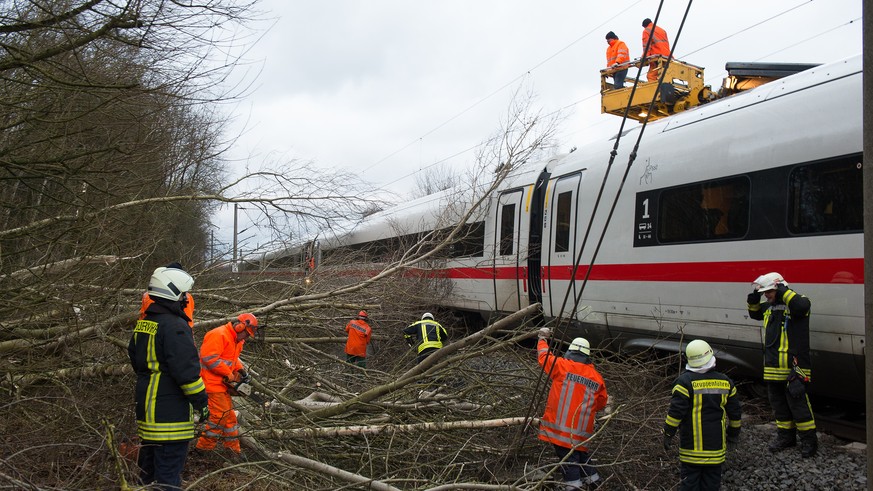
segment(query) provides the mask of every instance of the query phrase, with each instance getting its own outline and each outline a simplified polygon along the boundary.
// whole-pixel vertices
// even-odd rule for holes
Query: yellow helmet
[[[586,355],[590,355],[590,344],[588,340],[582,337],[577,337],[571,342],[569,346],[568,351],[578,351]]]
[[[689,342],[685,349],[688,367],[699,368],[705,366],[713,357],[713,351],[709,344],[703,340],[697,339]]]

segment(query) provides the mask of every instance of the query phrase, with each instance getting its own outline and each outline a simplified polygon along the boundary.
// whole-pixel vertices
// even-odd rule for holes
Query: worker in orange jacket
[[[651,19],[647,18],[641,23],[644,28],[642,35],[643,58],[648,56],[661,55],[667,57],[671,54],[668,37],[666,31],[652,23]],[[657,62],[651,62],[646,76],[648,81],[657,81],[660,75],[657,66]],[[647,51],[646,48],[650,37],[652,38]]]
[[[368,323],[368,315],[365,310],[361,310],[356,317],[348,322],[345,328],[348,337],[345,349],[347,362],[366,368],[367,347],[371,339],[372,330]]]
[[[630,61],[629,52],[627,45],[617,37],[615,33],[611,31],[606,34],[606,39],[608,46],[606,51],[607,67],[613,67]],[[623,88],[628,69],[625,68],[613,73],[614,88],[618,89]]]
[[[190,292],[185,292],[180,301],[183,311],[186,315],[189,326],[193,329],[193,324],[194,300]],[[139,320],[145,319],[147,308],[155,302],[149,295],[149,291],[143,292],[140,311]],[[166,268],[171,268],[185,271],[179,262],[174,262],[167,265]]]
[[[223,440],[224,447],[229,449],[237,455],[241,454],[238,423],[226,382],[233,383],[242,381],[248,382],[250,377],[239,358],[246,340],[256,335],[258,327],[258,319],[252,313],[243,313],[238,318],[236,323],[231,322],[215,328],[206,333],[200,351],[201,377],[204,382],[208,396],[209,416],[206,426],[196,445],[197,449],[206,451],[215,449],[219,438]]]
[[[586,485],[591,488],[600,486],[600,477],[596,469],[590,463],[590,456],[584,443],[593,435],[596,413],[606,407],[608,397],[604,380],[592,364],[590,358],[590,343],[584,338],[574,338],[563,358],[556,357],[550,352],[548,340],[551,336],[550,328],[541,328],[538,333],[538,362],[552,380],[544,415],[541,419],[538,438],[553,444],[557,457],[562,461],[561,468],[567,489],[581,489]]]

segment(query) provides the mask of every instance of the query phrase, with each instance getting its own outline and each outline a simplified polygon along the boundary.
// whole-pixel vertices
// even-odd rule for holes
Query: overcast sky
[[[655,17],[658,0],[614,0],[607,2],[576,0],[262,0],[259,7],[273,24],[246,57],[260,72],[247,97],[230,109],[235,120],[232,130],[244,132],[232,152],[255,170],[262,162],[279,159],[307,159],[324,168],[351,170],[376,187],[404,196],[414,188],[414,174],[438,161],[457,171],[473,164],[475,155],[469,150],[496,131],[516,89],[522,86],[536,93],[535,106],[546,113],[562,109],[566,117],[557,134],[561,152],[613,134],[621,118],[599,114],[599,70],[605,66],[605,34],[611,30],[627,43],[632,59],[641,56],[641,19]],[[692,5],[679,39],[674,41],[688,2],[667,0],[659,23],[668,33],[676,58],[706,68],[706,82],[717,88],[725,75],[724,64],[731,61],[828,62],[861,53],[861,0],[734,0],[730,2],[699,0]],[[218,218],[222,236],[226,233],[227,218]]]

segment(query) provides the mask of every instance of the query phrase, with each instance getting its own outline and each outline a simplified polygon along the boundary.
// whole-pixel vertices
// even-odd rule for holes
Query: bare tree
[[[443,163],[439,163],[430,166],[419,172],[415,176],[415,186],[413,192],[413,196],[425,196],[433,194],[437,192],[453,188],[457,186],[461,183],[460,175],[452,171],[450,167]]]

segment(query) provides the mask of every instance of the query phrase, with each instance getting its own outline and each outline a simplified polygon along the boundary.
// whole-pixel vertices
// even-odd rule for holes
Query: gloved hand
[[[665,432],[663,440],[663,446],[664,450],[668,452],[671,450],[672,446],[672,437],[668,435]]]
[[[792,398],[799,399],[805,396],[806,392],[804,383],[799,376],[792,372],[788,379],[787,386],[788,392]]]
[[[784,295],[788,290],[787,286],[781,283],[780,283],[776,285],[776,290],[775,299],[776,303],[783,303],[783,299]]]
[[[538,339],[542,339],[546,340],[550,338],[551,336],[551,329],[547,327],[544,327],[539,329],[538,334]]]
[[[729,445],[735,445],[739,443],[740,439],[740,428],[728,428],[726,436],[726,440]]]
[[[250,383],[251,381],[251,376],[246,370],[242,369],[237,372],[240,378],[241,382],[246,383]]]
[[[242,381],[241,380],[240,372],[239,371],[235,371],[230,374],[230,375],[225,377],[225,380],[230,383],[234,383]]]
[[[755,305],[760,303],[762,293],[755,291],[752,292],[747,295],[747,303],[751,305]]]
[[[201,423],[205,423],[209,418],[210,413],[209,410],[208,405],[204,405],[199,411],[199,422]]]

